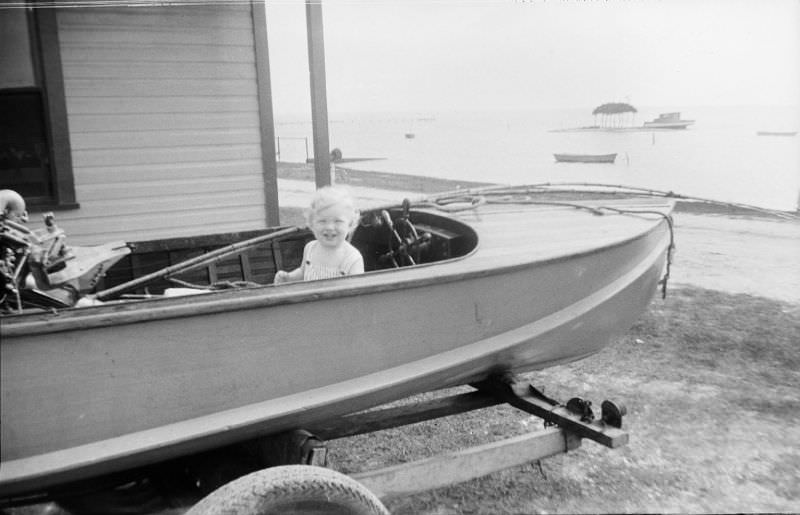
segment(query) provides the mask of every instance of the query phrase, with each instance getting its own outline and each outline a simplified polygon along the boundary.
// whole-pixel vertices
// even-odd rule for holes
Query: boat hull
[[[590,356],[626,330],[646,307],[661,276],[670,239],[666,222],[661,216],[642,216],[597,244],[555,242],[508,242],[521,251],[510,255],[502,243],[510,239],[498,231],[521,213],[506,209],[497,216],[481,213],[478,250],[449,263],[370,273],[350,278],[207,294],[199,296],[87,308],[78,315],[65,310],[62,317],[17,317],[5,325],[2,346],[2,466],[0,470],[0,496],[14,495],[147,464],[293,428],[310,427],[325,420],[418,393],[478,381],[494,373],[534,370]],[[578,232],[592,233],[592,218]],[[542,224],[534,218],[522,231]],[[617,214],[624,227],[632,222]]]
[[[694,123],[694,121],[683,121],[679,122],[644,122],[643,126],[646,128],[655,129],[674,129],[676,130],[685,129]]]
[[[553,154],[557,162],[586,163],[614,163],[617,155],[616,153],[612,154]]]
[[[662,113],[655,120],[644,122],[643,127],[651,129],[677,129],[675,130],[685,129],[690,125],[694,123],[694,120],[682,120],[679,112],[674,112],[670,113]]]
[[[796,135],[798,131],[757,131],[757,136],[777,136],[792,137]]]

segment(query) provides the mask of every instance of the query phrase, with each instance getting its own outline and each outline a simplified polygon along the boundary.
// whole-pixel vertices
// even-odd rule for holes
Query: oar
[[[289,235],[303,229],[296,226],[280,230],[264,235],[241,241],[164,268],[157,271],[96,293],[93,297],[98,300],[103,300],[120,294],[157,279],[202,267],[248,248],[264,242]]]

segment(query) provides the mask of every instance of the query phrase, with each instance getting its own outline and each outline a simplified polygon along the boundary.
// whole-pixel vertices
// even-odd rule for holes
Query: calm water
[[[672,191],[680,194],[786,210],[797,209],[800,190],[800,137],[756,136],[758,130],[784,131],[800,129],[800,112],[796,109],[753,107],[727,108],[691,108],[682,110],[682,118],[695,120],[695,124],[682,131],[612,133],[608,132],[560,132],[556,130],[595,124],[590,109],[574,109],[470,113],[427,113],[380,115],[330,115],[330,148],[340,148],[344,157],[379,157],[385,159],[346,164],[352,168],[456,179],[521,184],[545,182],[594,182],[642,187]],[[308,138],[308,153],[312,152],[311,123],[279,119],[276,127],[283,161],[305,161],[306,145],[304,138]],[[572,164],[554,162],[553,153],[618,153],[616,164]],[[641,108],[631,123],[639,125],[672,108]],[[414,139],[405,138],[406,133],[414,133]]]

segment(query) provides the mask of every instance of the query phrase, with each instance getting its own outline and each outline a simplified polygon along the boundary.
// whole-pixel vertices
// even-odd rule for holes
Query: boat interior
[[[366,272],[436,262],[466,255],[477,246],[477,235],[471,227],[452,218],[428,212],[397,209],[364,212],[358,227],[354,230],[350,241],[363,255]],[[244,282],[270,285],[277,270],[292,270],[300,265],[305,244],[314,238],[310,230],[304,229],[291,235],[262,243],[202,268],[178,276],[182,281],[203,286],[208,285]],[[186,259],[264,234],[267,230],[183,238],[165,239],[131,243],[131,254],[118,262],[106,275],[103,287],[108,288],[162,268],[178,264]],[[175,286],[175,281],[165,279],[148,284],[150,294],[161,293],[166,288]]]
[[[4,313],[20,312],[20,308],[47,309],[73,307],[81,296],[122,288],[119,293],[105,299],[140,299],[163,295],[168,288],[219,289],[271,285],[277,270],[292,270],[300,265],[305,244],[314,238],[310,230],[301,228],[284,235],[286,228],[273,228],[262,230],[129,242],[123,242],[95,247],[69,247],[63,231],[57,228],[52,217],[46,230],[32,231],[22,224],[6,220],[1,220],[0,245],[7,256],[0,269],[6,286],[0,305]],[[407,202],[402,206],[364,212],[350,242],[363,254],[366,272],[435,262],[467,255],[477,246],[477,235],[471,227],[451,217],[425,210],[412,210]],[[130,288],[124,286],[148,275],[150,280]],[[204,255],[217,256],[202,263]]]

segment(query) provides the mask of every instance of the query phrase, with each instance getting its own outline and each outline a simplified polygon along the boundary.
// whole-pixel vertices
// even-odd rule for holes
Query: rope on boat
[[[487,204],[487,198],[482,195],[466,195],[462,197],[455,197],[432,200],[424,200],[414,204],[417,207],[431,207],[444,212],[452,213],[476,209],[482,205]]]
[[[261,284],[251,281],[231,281],[227,280],[223,281],[218,281],[208,285],[204,285],[190,282],[173,277],[167,277],[167,280],[181,287],[205,291],[212,291],[230,289],[236,289],[256,287],[262,286]]]
[[[673,255],[675,247],[674,238],[674,221],[672,216],[656,210],[624,210],[616,208],[603,206],[601,209],[609,210],[621,214],[651,214],[660,216],[666,221],[668,228],[670,238],[666,258],[665,271],[663,276],[659,283],[662,288],[662,299],[666,299],[667,289],[667,284],[670,277]]]
[[[679,194],[672,191],[666,191],[640,187],[610,184],[581,182],[573,183],[553,183],[547,182],[528,185],[514,186],[508,186],[500,185],[469,189],[462,189],[445,192],[429,197],[423,204],[437,204],[457,198],[462,199],[478,195],[488,197],[530,195],[540,195],[548,193],[605,193],[634,194],[653,197],[667,198],[686,201],[748,210],[788,220],[800,220],[800,213],[796,214],[791,212],[765,208],[741,203],[722,201]],[[523,199],[516,199],[509,202],[526,203]]]

